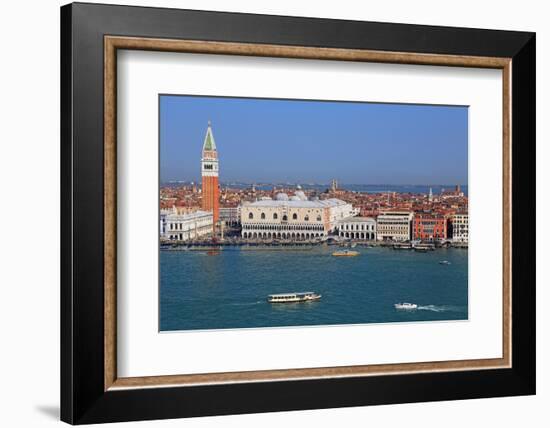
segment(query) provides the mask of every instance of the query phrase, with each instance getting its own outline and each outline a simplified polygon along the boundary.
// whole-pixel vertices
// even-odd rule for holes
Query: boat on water
[[[392,245],[392,248],[395,250],[409,250],[413,248],[413,246],[409,243],[396,243]]]
[[[332,256],[339,257],[349,257],[358,256],[360,253],[358,251],[344,250],[339,250],[341,251],[336,251],[332,253]]]
[[[418,244],[414,246],[413,249],[418,252],[423,252],[434,251],[435,249],[435,245],[431,244]]]
[[[413,310],[418,308],[418,305],[416,304],[404,302],[402,303],[397,303],[394,305],[396,309],[403,310]]]
[[[296,293],[291,293],[273,294],[269,295],[267,299],[269,303],[292,303],[309,302],[321,299],[321,295],[314,292],[294,292]]]
[[[451,265],[451,262],[450,262],[446,260],[441,260],[443,261],[439,261],[439,264],[444,265]]]

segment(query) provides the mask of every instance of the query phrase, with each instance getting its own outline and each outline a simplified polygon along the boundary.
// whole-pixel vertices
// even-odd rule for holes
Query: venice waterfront
[[[425,253],[380,247],[356,248],[361,254],[356,257],[332,257],[331,253],[337,249],[333,246],[319,245],[311,248],[294,250],[283,247],[264,249],[241,247],[226,247],[219,251],[160,251],[160,331],[300,326],[459,320],[468,320],[468,249],[439,249]],[[303,303],[270,304],[265,300],[270,293],[313,291],[323,295],[319,301]],[[409,302],[419,305],[416,310],[395,310],[394,303]],[[446,259],[450,264],[439,264]]]

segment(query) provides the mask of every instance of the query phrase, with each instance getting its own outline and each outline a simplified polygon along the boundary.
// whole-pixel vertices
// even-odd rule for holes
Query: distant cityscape
[[[404,248],[424,245],[468,247],[468,197],[459,184],[449,189],[439,187],[438,192],[429,187],[425,192],[413,191],[359,191],[356,186],[340,185],[336,178],[328,186],[268,183],[245,185],[238,183],[219,185],[220,168],[217,148],[213,134],[212,125],[208,124],[202,148],[201,167],[201,183],[167,183],[160,188],[160,244],[186,245],[230,242],[234,244],[276,244],[321,243],[329,241],[395,245]]]

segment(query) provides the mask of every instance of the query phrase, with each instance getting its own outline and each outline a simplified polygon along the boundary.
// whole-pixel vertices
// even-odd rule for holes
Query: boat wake
[[[248,306],[257,305],[262,303],[266,303],[263,301],[256,301],[254,302],[245,302],[235,303],[231,303],[228,305],[235,306]]]
[[[417,310],[421,310],[437,312],[460,312],[461,308],[455,306],[441,305],[426,305],[422,306],[420,304],[417,308]]]

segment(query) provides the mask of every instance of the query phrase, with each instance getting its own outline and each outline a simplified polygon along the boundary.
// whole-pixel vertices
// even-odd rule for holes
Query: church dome
[[[300,197],[299,197],[295,195],[292,196],[288,199],[291,201],[299,201],[301,200]]]
[[[299,200],[305,201],[307,200],[307,196],[305,194],[302,190],[299,190],[295,192],[295,196],[299,198]]]
[[[275,200],[282,201],[288,201],[289,199],[288,195],[285,193],[277,193],[275,197]]]

